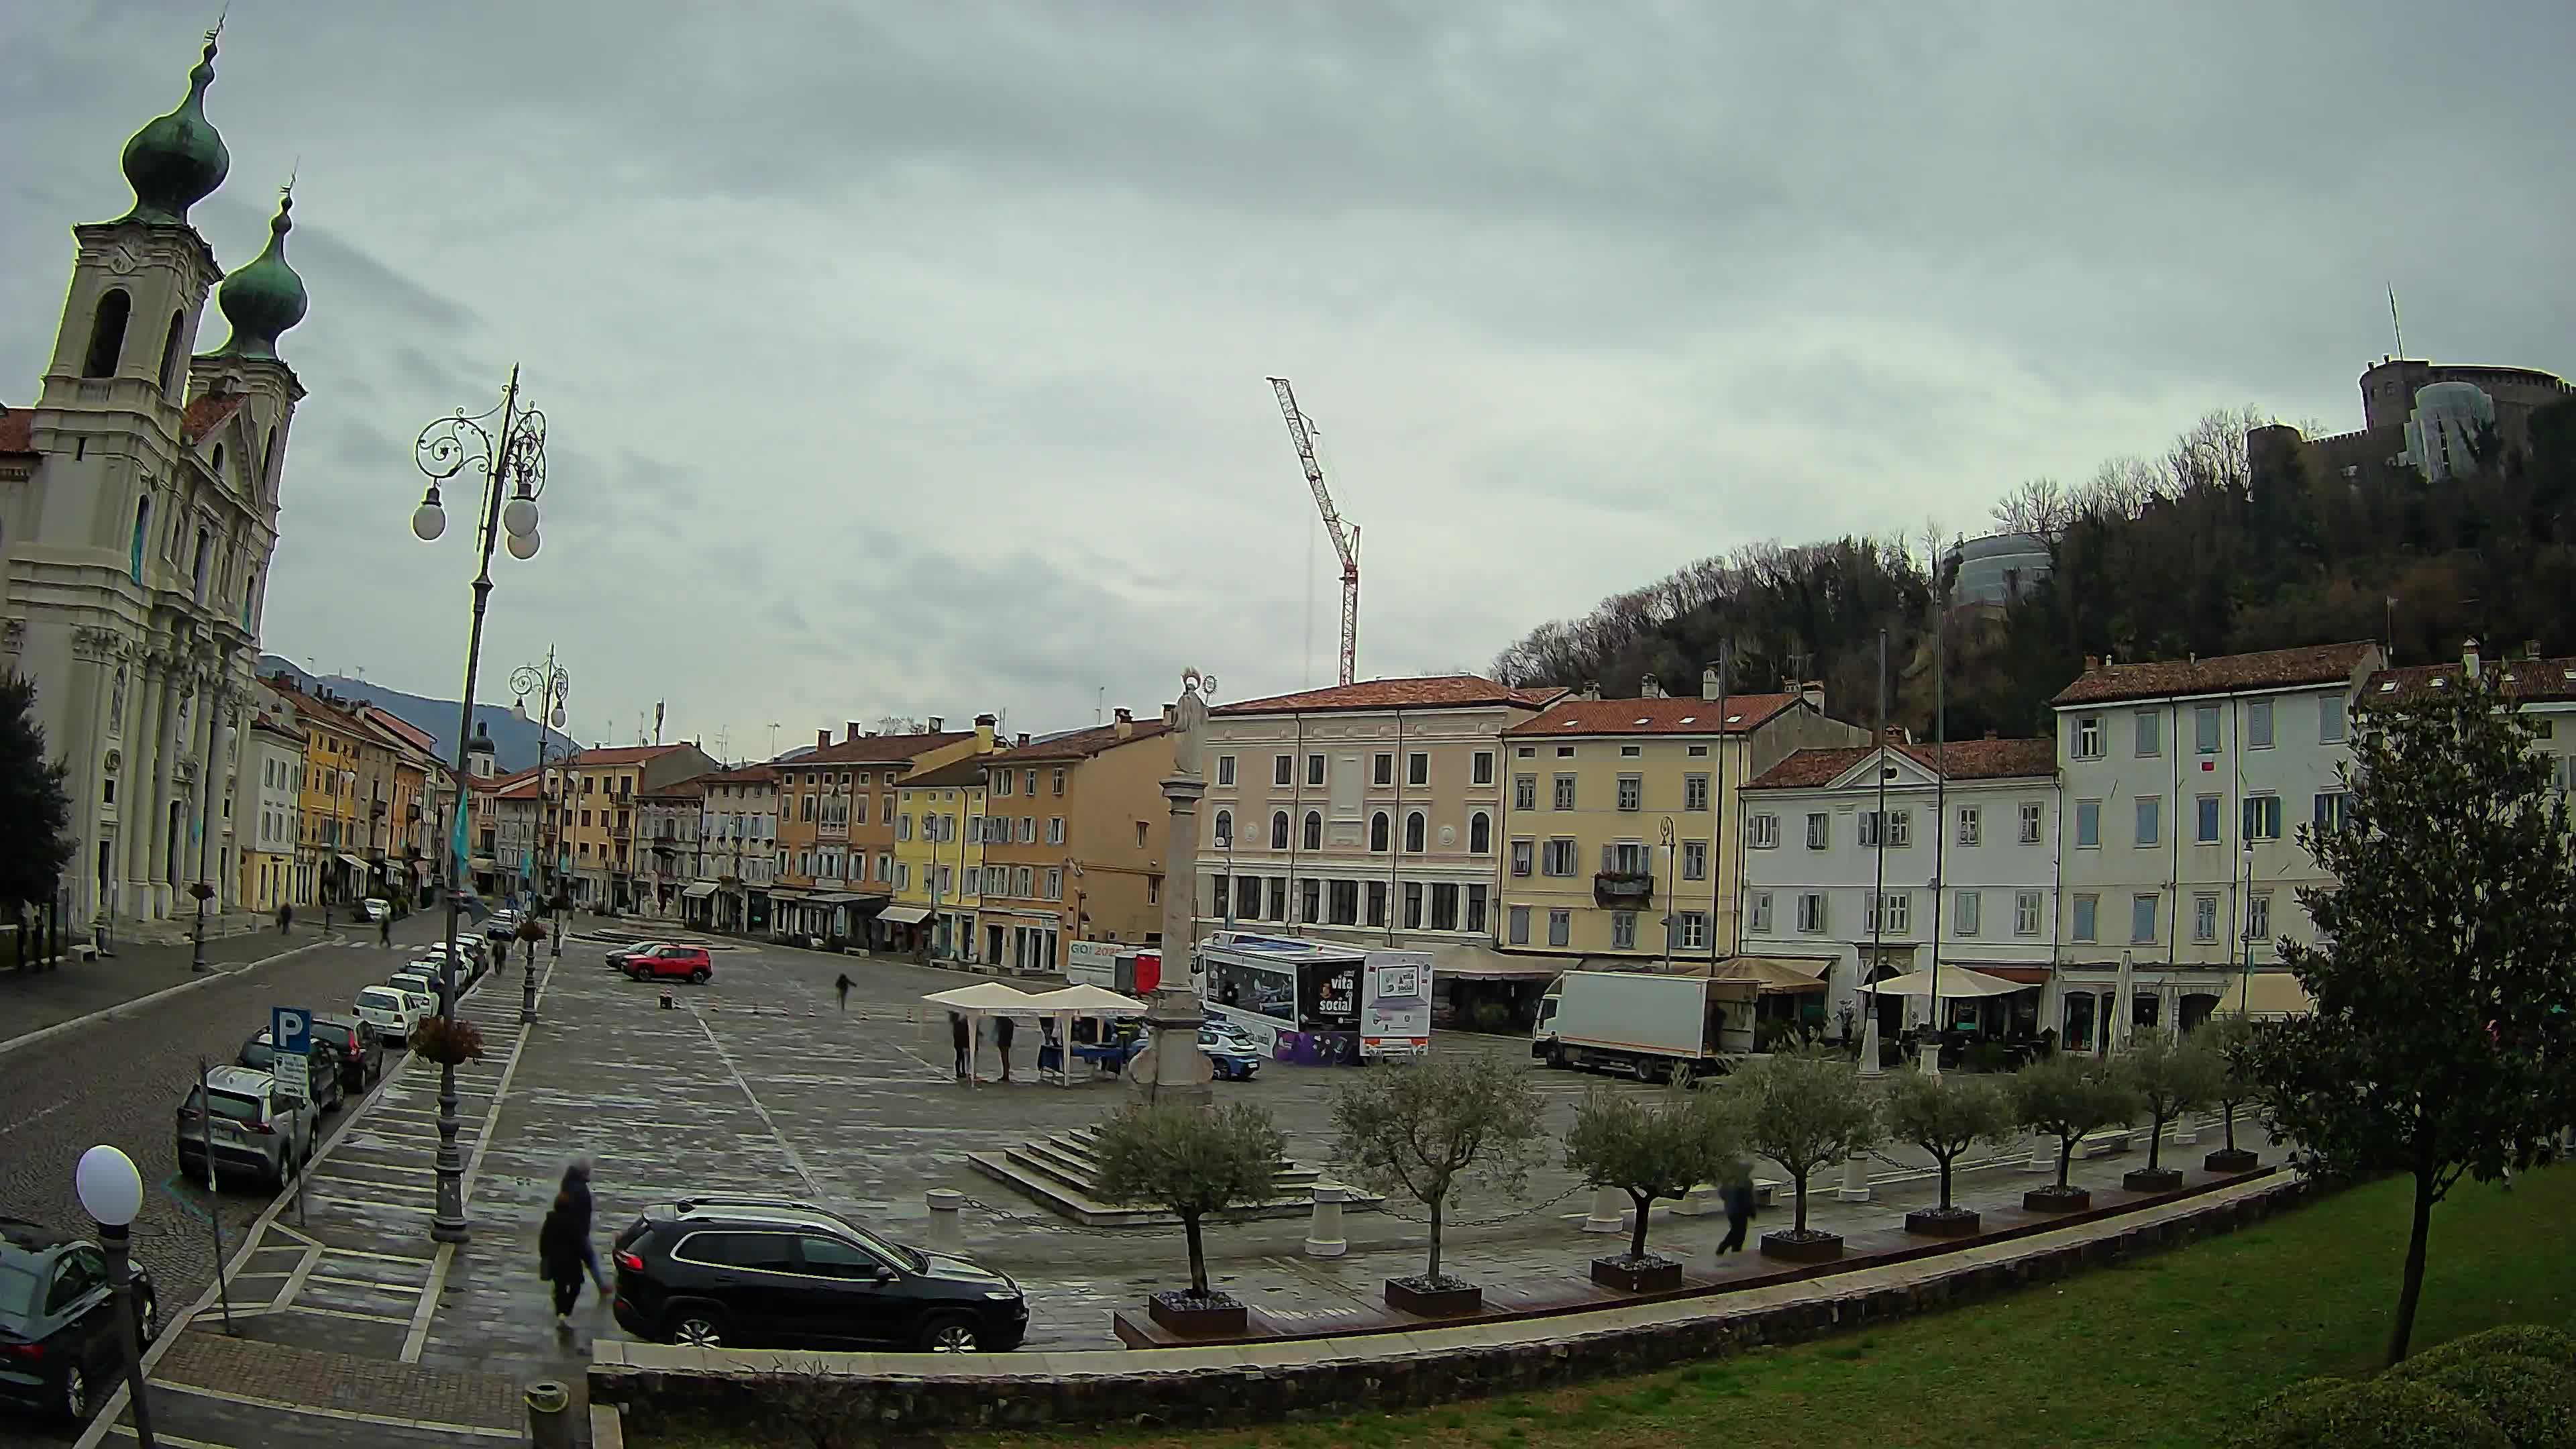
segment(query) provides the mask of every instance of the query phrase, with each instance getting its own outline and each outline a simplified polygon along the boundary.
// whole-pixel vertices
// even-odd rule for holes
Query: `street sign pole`
[[[292,1096],[310,1108],[314,1101],[311,1085],[311,1013],[303,1008],[272,1007],[272,1074],[281,1095]],[[305,1225],[305,1176],[301,1159],[313,1147],[309,1137],[300,1150],[290,1141],[287,1145],[289,1172],[293,1178],[299,1226]],[[318,1130],[318,1114],[316,1110],[313,1130]]]
[[[199,1109],[201,1129],[201,1145],[206,1166],[208,1197],[207,1221],[213,1238],[214,1265],[225,1332],[229,1335],[235,1332],[225,1275],[224,1246],[220,1218],[220,1201],[216,1161],[211,1136],[212,1107],[209,1069],[203,1057],[198,1061]]]

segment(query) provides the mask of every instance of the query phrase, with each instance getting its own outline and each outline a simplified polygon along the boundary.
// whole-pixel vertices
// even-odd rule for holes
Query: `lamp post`
[[[551,730],[561,728],[565,722],[569,682],[568,673],[556,664],[556,651],[551,645],[543,666],[523,665],[513,671],[510,680],[513,693],[523,702],[531,693],[539,697],[540,750],[537,764],[540,804],[551,820],[554,804],[547,783],[546,759]],[[530,1024],[536,1021],[533,941],[524,952],[522,1024]],[[561,958],[561,923],[549,890],[547,908],[552,937],[550,960]],[[545,885],[551,887],[552,857],[548,856]]]
[[[483,487],[474,538],[478,554],[454,768],[461,778],[470,772],[469,750],[483,629],[492,582],[491,553],[506,533],[509,554],[524,561],[539,551],[539,498],[544,488],[544,413],[518,404],[518,369],[514,366],[499,408],[479,415],[458,414],[429,423],[416,439],[416,464],[431,482],[412,518],[413,533],[424,542],[436,541],[446,528],[438,485],[470,469],[481,472]],[[441,1064],[435,1210],[430,1233],[435,1241],[458,1243],[467,1240],[455,1070],[453,1062]],[[446,913],[446,950],[440,969],[440,1010],[452,1020],[455,1012],[460,902],[451,892]],[[497,415],[498,436],[487,425]]]
[[[1669,975],[1672,968],[1673,944],[1678,922],[1676,891],[1678,846],[1675,823],[1669,816],[1661,820],[1659,848],[1667,864],[1667,885],[1665,911],[1663,916],[1664,946],[1661,970]]]
[[[123,1367],[131,1400],[134,1433],[141,1449],[153,1449],[155,1442],[150,1425],[145,1380],[140,1362],[141,1334],[138,1326],[129,1255],[130,1226],[142,1205],[143,1189],[135,1164],[115,1146],[97,1145],[84,1152],[75,1170],[75,1189],[85,1211],[97,1222],[106,1257]],[[81,1372],[77,1362],[68,1371]]]

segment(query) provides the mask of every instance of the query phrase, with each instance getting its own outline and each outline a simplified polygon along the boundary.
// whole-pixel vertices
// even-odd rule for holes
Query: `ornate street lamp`
[[[145,1381],[140,1362],[141,1343],[129,1255],[130,1226],[142,1206],[143,1189],[138,1170],[130,1158],[115,1146],[99,1145],[86,1150],[76,1165],[75,1188],[84,1210],[96,1221],[105,1251],[121,1360],[131,1399],[134,1435],[142,1449],[151,1449],[155,1442],[150,1424]],[[69,1372],[80,1374],[81,1366],[75,1361]]]
[[[547,781],[546,758],[552,730],[560,729],[567,720],[568,673],[555,663],[555,651],[551,646],[544,666],[524,665],[511,672],[511,689],[522,703],[532,694],[539,696],[540,749],[537,763],[539,796],[546,832],[554,832],[554,801]],[[551,959],[560,960],[562,939],[561,914],[555,910],[553,896],[553,855],[548,853],[540,885],[546,892],[547,913],[552,930]],[[522,1024],[533,1024],[536,1020],[533,939],[524,951]]]
[[[514,366],[500,407],[479,415],[457,414],[431,422],[416,439],[416,464],[431,481],[411,520],[414,535],[426,543],[440,538],[446,526],[439,485],[469,471],[482,474],[483,491],[476,517],[477,574],[472,585],[472,610],[454,765],[460,780],[470,775],[469,751],[484,621],[492,588],[491,563],[494,546],[505,537],[510,556],[526,561],[538,552],[539,497],[544,489],[545,414],[518,404],[519,370]],[[463,1157],[457,1140],[460,1125],[454,1063],[441,1063],[435,1211],[431,1227],[433,1240],[458,1244],[469,1237],[463,1199]],[[451,891],[446,914],[446,950],[439,973],[441,1014],[454,1021],[461,902]]]

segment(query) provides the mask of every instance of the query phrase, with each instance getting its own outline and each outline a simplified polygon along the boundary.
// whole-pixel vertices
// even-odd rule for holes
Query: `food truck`
[[[1341,944],[1222,931],[1200,946],[1196,976],[1203,1007],[1210,1018],[1231,1023],[1259,1042],[1273,1059],[1297,1064],[1346,1065],[1382,1057],[1411,1057],[1429,1051],[1432,971],[1428,952],[1376,951]]]

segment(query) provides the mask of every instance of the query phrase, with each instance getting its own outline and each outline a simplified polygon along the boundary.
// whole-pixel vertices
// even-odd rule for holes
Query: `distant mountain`
[[[436,738],[440,759],[452,762],[457,744],[458,702],[427,698],[347,676],[311,674],[281,656],[263,655],[258,666],[262,678],[286,673],[308,692],[325,688],[346,701],[371,703]],[[579,747],[576,741],[558,731],[542,730],[536,720],[521,717],[511,707],[478,704],[475,718],[494,741],[497,766],[506,774],[536,765],[542,737],[554,752]]]

